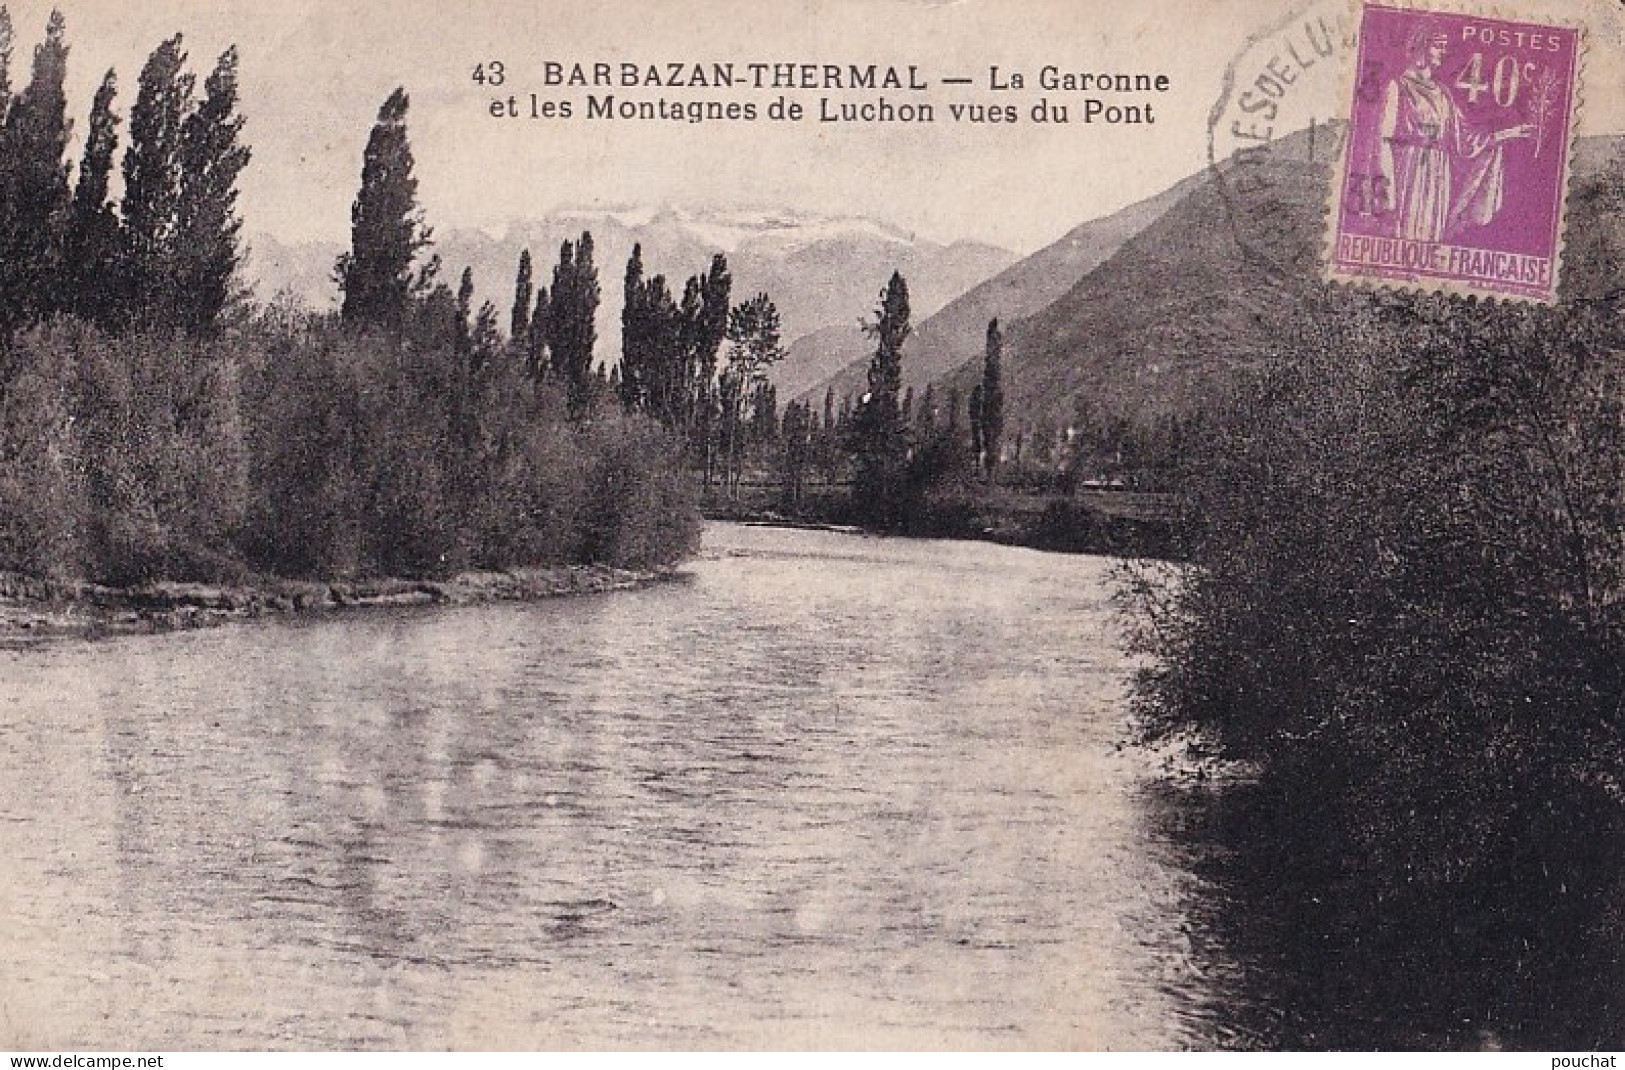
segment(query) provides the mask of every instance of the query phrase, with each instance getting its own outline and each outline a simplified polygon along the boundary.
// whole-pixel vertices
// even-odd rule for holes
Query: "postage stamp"
[[[1579,98],[1583,34],[1579,27],[1367,4],[1361,9],[1342,163],[1336,173],[1327,264],[1329,278],[1550,303],[1557,295],[1571,134]]]

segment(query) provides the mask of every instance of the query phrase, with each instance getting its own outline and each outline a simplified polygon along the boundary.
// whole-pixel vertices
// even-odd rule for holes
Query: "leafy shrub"
[[[1363,962],[1380,976],[1426,979],[1436,1021],[1472,1019],[1520,1042],[1590,1047],[1625,1032],[1619,1005],[1596,995],[1625,990],[1620,954],[1625,875],[1617,845],[1625,831],[1625,752],[1617,745],[1625,719],[1625,431],[1619,337],[1609,316],[1583,308],[1555,311],[1337,291],[1312,304],[1277,370],[1237,391],[1199,464],[1182,475],[1190,565],[1174,584],[1143,583],[1139,641],[1155,658],[1138,683],[1138,717],[1148,739],[1194,732],[1218,753],[1256,768],[1260,871],[1291,874],[1279,901],[1321,941],[1319,962],[1346,973]],[[1390,988],[1384,1007],[1405,1004]]]
[[[206,342],[164,333],[132,333],[114,339],[68,318],[28,330],[0,351],[0,569],[125,585],[160,579],[241,581],[254,571],[297,577],[441,575],[455,570],[590,561],[639,566],[671,564],[694,549],[698,514],[666,434],[650,421],[607,413],[575,421],[557,384],[533,382],[505,352],[471,358],[454,331],[418,323],[407,337],[350,332],[319,318],[275,314]]]
[[[586,499],[591,503],[583,520],[581,556],[587,560],[623,567],[667,566],[694,552],[699,540],[699,525],[692,487],[665,432],[645,418],[601,417],[581,432],[591,461],[592,482]]]
[[[80,575],[85,565],[83,538],[86,515],[84,466],[74,429],[74,355],[71,337],[35,332],[6,355],[5,388],[0,395],[0,567],[47,578],[64,579]]]

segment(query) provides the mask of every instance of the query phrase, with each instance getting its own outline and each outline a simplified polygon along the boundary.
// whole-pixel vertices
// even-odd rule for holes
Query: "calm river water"
[[[1115,638],[1107,561],[985,545],[714,525],[684,578],[637,592],[535,603],[346,615],[0,652],[0,1048],[799,1047],[849,1046],[1163,1048],[1212,1044],[1209,984],[1191,947],[1187,906],[1198,891],[1157,827],[1150,757],[1121,750],[1129,663]]]

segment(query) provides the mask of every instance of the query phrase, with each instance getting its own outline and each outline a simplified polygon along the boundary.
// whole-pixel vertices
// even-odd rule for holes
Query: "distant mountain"
[[[624,268],[634,243],[642,244],[645,274],[664,274],[677,296],[688,276],[703,272],[716,252],[727,254],[737,299],[765,291],[779,308],[785,341],[832,326],[855,326],[895,268],[920,281],[919,307],[932,310],[1012,263],[1016,254],[994,246],[967,242],[942,245],[876,221],[859,218],[834,218],[787,211],[695,212],[666,208],[570,210],[512,224],[500,237],[477,230],[436,230],[433,251],[441,257],[443,278],[454,288],[465,266],[473,268],[477,303],[491,300],[506,326],[519,252],[530,248],[537,284],[549,284],[560,245],[587,230],[593,234],[602,295],[598,325],[598,358],[612,361],[618,354],[620,309]],[[288,246],[264,235],[254,237],[247,273],[262,301],[284,290],[314,308],[334,307],[337,297],[330,271],[341,246],[322,244]]]
[[[910,286],[916,329],[904,348],[904,383],[919,388],[982,354],[988,321],[996,316],[1007,322],[1041,311],[1207,179],[1199,174],[1155,196],[1074,228],[1060,239],[963,293],[934,314],[915,296],[920,287],[932,284],[929,276],[904,274]],[[833,388],[836,396],[860,396],[866,389],[870,345],[857,328],[858,315],[845,331],[831,329],[801,338],[792,345],[785,367],[797,375],[777,377],[781,395],[803,394],[818,407],[827,389]],[[824,377],[802,386],[802,369],[831,368]]]
[[[1165,213],[1044,309],[1006,327],[1005,350],[1006,417],[1027,426],[1066,426],[1082,404],[1129,416],[1201,407],[1221,381],[1268,358],[1302,311],[1298,288],[1319,268],[1311,256],[1282,277],[1239,248],[1232,219],[1216,183],[1202,175]],[[1625,137],[1583,139],[1577,146],[1569,202],[1564,291],[1569,297],[1593,297],[1620,292],[1625,226],[1608,206],[1607,177],[1625,158]],[[1307,249],[1321,241],[1328,163],[1307,159],[1307,140],[1300,135],[1279,141],[1257,182],[1269,189],[1269,228],[1287,236],[1284,247]],[[955,384],[966,397],[982,373],[979,353],[938,383],[938,391]]]
[[[1296,302],[1282,280],[1238,245],[1229,210],[1212,175],[1203,173],[1175,188],[1182,192],[1167,211],[1043,309],[1005,327],[1005,410],[1023,424],[1068,424],[1082,401],[1109,412],[1136,413],[1179,410],[1201,402],[1216,376],[1230,375],[1269,352],[1273,341],[1289,328]],[[1268,227],[1294,235],[1287,248],[1312,248],[1319,240],[1329,164],[1309,161],[1302,146],[1287,138],[1274,147],[1265,165],[1272,202]],[[946,379],[966,395],[981,376],[981,357],[976,354]]]
[[[854,316],[850,323],[824,327],[796,339],[788,348],[785,360],[772,370],[771,377],[780,397],[788,400],[804,395],[815,399],[815,409],[821,402],[826,383],[845,371],[853,362],[853,348],[861,349],[864,341],[859,317]]]
[[[312,310],[326,311],[338,308],[338,290],[331,278],[335,262],[345,247],[327,243],[284,244],[271,235],[261,233],[250,236],[244,275],[252,287],[257,300],[267,304],[283,295]]]

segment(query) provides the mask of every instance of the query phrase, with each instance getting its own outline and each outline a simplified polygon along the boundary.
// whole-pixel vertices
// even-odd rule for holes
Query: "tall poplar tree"
[[[118,87],[115,72],[108,69],[94,97],[65,243],[65,268],[60,306],[108,330],[117,327],[123,312],[124,300],[119,288],[120,225],[109,196],[110,178],[118,140],[117,128],[120,121],[111,108]]]
[[[678,418],[677,424],[689,438],[690,447],[694,444],[692,436],[698,405],[697,400],[709,384],[702,380],[699,368],[702,301],[702,276],[689,276],[678,304],[675,322],[676,354],[675,380],[677,391]]]
[[[1004,392],[1002,382],[1002,336],[997,317],[988,322],[983,379],[981,386],[981,433],[984,469],[989,483],[994,480],[1000,457],[1001,440],[1004,427]]]
[[[719,350],[727,334],[730,311],[731,277],[725,256],[720,253],[714,255],[707,274],[696,279],[698,304],[694,310],[690,340],[693,350],[691,362],[694,375],[691,391],[690,414],[691,433],[703,454],[705,485],[709,486],[712,479],[715,457],[714,427],[719,406],[717,400],[717,370]]]
[[[10,327],[47,312],[57,291],[69,197],[68,168],[65,158],[70,129],[66,113],[65,83],[68,48],[65,38],[65,20],[59,11],[51,12],[45,38],[35,49],[30,83],[10,104],[5,117],[3,142],[0,146],[0,328]]]
[[[409,98],[403,87],[395,89],[381,106],[365,150],[360,189],[352,207],[352,249],[337,260],[335,274],[343,293],[341,317],[348,324],[359,327],[399,328],[412,297],[431,283],[438,264],[434,259],[419,269],[415,278],[412,267],[418,254],[431,243],[431,232],[424,224],[416,202],[417,182],[406,127]]]
[[[664,275],[655,275],[644,283],[640,307],[642,318],[642,337],[646,347],[642,359],[646,408],[668,427],[676,429],[683,425],[688,391],[681,332],[682,314],[670,293]]]
[[[645,410],[650,404],[650,328],[640,242],[633,247],[623,276],[622,347],[618,392],[624,409],[629,412]]]
[[[718,253],[713,256],[708,272],[699,281],[699,300],[694,335],[696,373],[701,384],[707,388],[714,382],[720,348],[727,335],[731,310],[731,276],[725,255]]]
[[[126,280],[133,305],[130,318],[148,323],[172,313],[179,303],[176,281],[175,249],[181,189],[181,145],[186,118],[190,111],[194,79],[185,69],[186,54],[183,50],[181,34],[164,41],[151,53],[140,74],[137,98],[130,114],[130,143],[123,160],[125,187],[122,205]]]
[[[241,260],[239,245],[241,222],[236,213],[237,179],[250,160],[251,150],[239,140],[244,120],[236,111],[238,95],[238,54],[234,45],[223,53],[205,83],[203,99],[183,123],[179,148],[180,175],[173,255],[177,301],[175,314],[180,326],[193,333],[211,331],[233,293],[234,278]]]
[[[473,300],[475,291],[472,267],[466,265],[461,275],[455,301],[456,312],[455,317],[454,346],[460,360],[466,360],[472,349],[473,341]]]
[[[986,446],[984,420],[984,387],[982,383],[976,383],[972,388],[968,401],[968,415],[971,439],[971,455],[974,469],[980,472],[985,470],[985,456]]]
[[[532,259],[528,249],[523,249],[520,254],[516,271],[514,299],[510,317],[510,339],[516,348],[521,347],[529,331],[534,289]]]
[[[580,414],[587,407],[592,391],[592,358],[596,337],[595,317],[600,298],[599,280],[593,259],[594,247],[591,232],[584,232],[575,244],[567,241],[562,244],[559,261],[554,270],[548,333],[553,370],[567,386],[572,413]]]
[[[547,338],[551,316],[551,300],[548,287],[542,286],[537,288],[524,345],[524,366],[528,377],[535,383],[544,379],[548,370]]]
[[[902,346],[911,332],[908,286],[902,276],[895,271],[880,296],[875,320],[866,330],[877,342],[868,373],[868,390],[856,415],[856,448],[858,467],[854,487],[857,509],[870,521],[889,526],[900,519],[900,493],[906,450],[906,438],[900,410]]]

